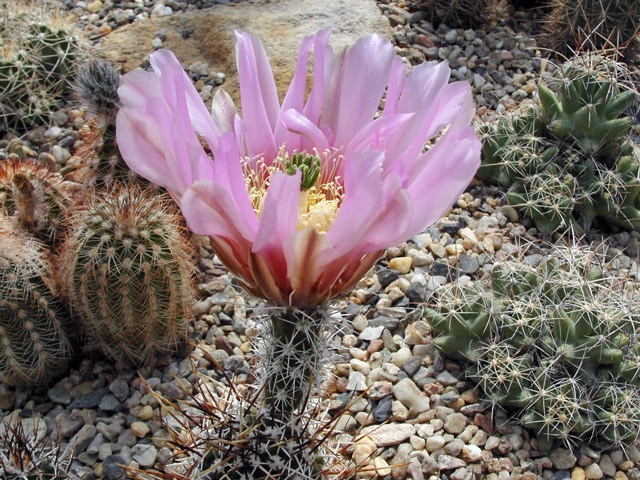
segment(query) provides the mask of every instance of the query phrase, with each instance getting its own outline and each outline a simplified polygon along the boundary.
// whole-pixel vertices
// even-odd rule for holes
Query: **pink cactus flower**
[[[167,189],[179,204],[191,230],[209,237],[219,259],[241,280],[248,291],[277,305],[302,309],[314,307],[352,288],[388,247],[409,239],[443,216],[470,182],[480,163],[481,145],[470,124],[475,111],[468,82],[449,82],[450,70],[446,63],[427,62],[408,71],[389,41],[377,35],[366,36],[338,55],[328,45],[330,31],[323,31],[302,40],[295,72],[284,100],[280,103],[268,58],[257,36],[237,32],[237,60],[241,97],[242,117],[227,94],[218,89],[210,114],[173,53],[162,49],[151,56],[152,73],[140,70],[126,74],[119,92],[123,105],[117,117],[117,143],[130,169]],[[313,49],[313,73],[308,75],[309,56]]]

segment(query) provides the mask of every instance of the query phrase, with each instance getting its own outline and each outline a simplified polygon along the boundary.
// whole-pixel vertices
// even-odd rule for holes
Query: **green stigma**
[[[289,175],[295,175],[296,171],[300,170],[302,174],[301,183],[301,192],[310,189],[316,182],[319,175],[321,162],[319,157],[314,155],[307,155],[303,153],[294,153],[290,159],[286,159],[285,162],[284,171]]]

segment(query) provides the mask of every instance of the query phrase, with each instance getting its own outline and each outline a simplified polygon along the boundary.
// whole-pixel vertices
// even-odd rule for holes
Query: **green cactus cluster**
[[[635,0],[581,0],[577,1],[563,0],[552,0],[549,4],[550,11],[546,17],[546,29],[545,42],[555,50],[561,52],[608,49],[616,51],[624,50],[640,33],[640,4]]]
[[[572,229],[579,234],[589,231],[595,220],[613,228],[640,231],[640,150],[629,138],[632,121],[626,113],[638,100],[637,93],[616,80],[617,64],[601,56],[587,54],[564,63],[548,81],[549,86],[540,83],[537,103],[525,105],[517,111],[481,128],[480,132],[483,139],[482,164],[476,176],[486,182],[497,184],[508,189],[506,197],[508,202],[533,221],[537,229],[544,234]]]
[[[57,109],[63,96],[70,91],[68,79],[73,73],[81,55],[79,40],[68,32],[64,27],[54,27],[44,18],[40,18],[39,10],[26,8],[20,12],[9,15],[0,25],[0,39],[3,45],[2,56],[0,60],[0,133],[13,132],[20,133],[28,127],[47,123],[51,113]]]
[[[191,248],[178,215],[169,199],[136,186],[117,185],[113,189],[97,193],[76,207],[69,221],[69,232],[60,248],[55,265],[59,283],[73,313],[80,318],[89,342],[115,360],[128,364],[147,364],[156,354],[174,351],[186,339],[187,325],[190,318],[193,297]]]
[[[634,441],[640,434],[640,399],[637,395],[640,388],[640,314],[636,305],[625,297],[594,253],[580,247],[559,247],[533,265],[520,261],[500,262],[493,267],[489,287],[478,281],[466,287],[448,286],[442,290],[431,307],[425,309],[425,317],[436,334],[433,342],[446,356],[470,362],[468,377],[482,389],[485,401],[513,411],[524,426],[535,432],[540,450],[548,450],[557,442],[593,441],[608,445]]]
[[[53,289],[53,274],[46,247],[34,238],[12,227],[5,217],[0,216],[0,381],[13,385],[23,384],[40,385],[63,373],[71,354],[72,344],[69,336],[72,329],[61,301],[55,295]]]
[[[495,2],[491,0],[417,0],[416,7],[424,13],[426,19],[437,24],[444,24],[451,28],[472,28],[482,24],[486,24],[493,11]]]

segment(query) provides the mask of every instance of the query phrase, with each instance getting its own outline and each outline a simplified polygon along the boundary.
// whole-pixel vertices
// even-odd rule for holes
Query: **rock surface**
[[[237,101],[239,97],[235,63],[235,41],[234,30],[243,30],[257,35],[261,38],[271,62],[279,91],[282,97],[293,74],[299,43],[302,38],[323,29],[333,27],[331,44],[336,52],[362,36],[376,33],[392,38],[389,23],[373,0],[336,0],[329,2],[322,0],[284,0],[275,2],[270,0],[259,0],[237,4],[220,5],[204,10],[173,14],[169,16],[156,16],[142,22],[136,22],[118,29],[105,37],[100,46],[101,54],[109,60],[121,66],[124,72],[137,68],[154,49],[151,41],[161,29],[167,34],[162,47],[172,50],[184,66],[197,62],[207,62],[209,67],[226,74],[224,89]]]

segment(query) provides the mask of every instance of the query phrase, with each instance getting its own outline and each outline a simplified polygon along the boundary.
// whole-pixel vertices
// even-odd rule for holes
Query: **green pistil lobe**
[[[302,174],[301,181],[301,191],[310,189],[316,182],[319,175],[321,162],[319,157],[314,155],[307,155],[303,153],[294,153],[291,158],[285,161],[285,172],[289,175],[295,175],[296,171],[300,170]]]

